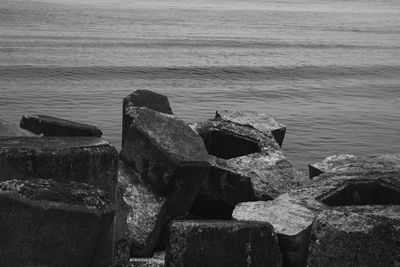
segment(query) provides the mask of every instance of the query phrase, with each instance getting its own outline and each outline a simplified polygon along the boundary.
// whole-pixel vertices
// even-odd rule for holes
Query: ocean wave
[[[277,80],[300,79],[328,79],[342,77],[362,78],[366,76],[370,79],[374,77],[389,78],[393,77],[397,79],[400,75],[400,65],[383,66],[381,65],[374,65],[370,66],[307,66],[275,67],[271,66],[267,67],[235,66],[212,66],[168,67],[108,66],[55,67],[19,66],[0,66],[0,79],[71,79],[75,80],[88,79],[97,79],[101,80],[106,79],[210,79],[233,80]]]

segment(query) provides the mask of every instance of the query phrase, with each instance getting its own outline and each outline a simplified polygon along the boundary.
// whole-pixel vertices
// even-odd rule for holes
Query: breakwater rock
[[[400,266],[400,213],[400,156],[396,154],[371,156],[336,155],[309,165],[310,179],[292,165],[282,150],[286,127],[268,115],[245,111],[218,110],[212,119],[188,124],[173,114],[167,97],[147,90],[136,90],[122,101],[122,147],[119,153],[111,144],[100,138],[101,130],[93,126],[44,115],[29,115],[21,118],[21,128],[0,120],[0,266],[87,266],[91,267],[190,266]]]

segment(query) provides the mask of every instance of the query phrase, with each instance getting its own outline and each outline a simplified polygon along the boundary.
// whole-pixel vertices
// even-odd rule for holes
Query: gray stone
[[[155,93],[151,91],[147,90],[137,90],[124,98],[123,103],[123,115],[122,138],[122,143],[125,139],[126,133],[132,122],[131,116],[127,113],[130,113],[130,109],[134,107],[146,107],[153,110],[164,113],[169,114],[173,114],[167,97],[163,95]]]
[[[63,183],[72,181],[83,182],[93,185],[102,189],[110,194],[110,198],[114,200],[117,177],[117,150],[107,142],[101,139],[90,137],[10,137],[8,138],[0,138],[0,181],[8,180],[11,177],[20,180],[38,177],[51,177],[57,181]]]
[[[397,212],[397,219],[367,214],[361,214],[350,212],[343,212],[335,210],[326,210],[318,215],[312,228],[310,252],[308,259],[308,266],[355,266],[364,267],[387,266],[400,266],[400,213]],[[390,212],[387,216],[394,216]]]
[[[393,172],[400,172],[400,154],[386,154],[374,156],[365,157],[361,156],[356,156],[348,154],[340,154],[328,157],[321,161],[313,164],[309,164],[310,179],[325,173],[332,174],[346,174],[350,175],[359,174]]]
[[[163,252],[155,252],[153,256],[152,257],[144,258],[131,258],[130,263],[132,264],[129,266],[134,267],[164,267],[165,265],[165,251],[161,251]]]
[[[203,139],[209,154],[209,161],[211,165],[210,175],[202,187],[200,193],[191,209],[194,214],[207,218],[229,219],[236,204],[246,201],[257,200],[271,200],[292,188],[302,185],[307,179],[295,169],[285,157],[269,131],[262,132],[254,128],[224,120],[209,120],[204,122],[192,124],[191,128],[200,135]]]
[[[17,136],[34,136],[36,135],[19,127],[18,126],[8,122],[0,119],[0,136],[10,137]]]
[[[43,115],[36,115],[24,115],[21,119],[20,124],[21,128],[28,130],[36,134],[41,134],[44,136],[78,136],[99,137],[103,136],[101,130],[94,126],[63,119],[51,116]]]
[[[166,266],[205,266],[209,267],[238,266],[281,266],[281,257],[275,232],[273,228],[270,224],[257,222],[231,221],[174,221],[170,227],[170,238],[169,245],[166,252]]]
[[[147,257],[151,255],[162,228],[173,219],[185,216],[193,202],[204,180],[208,176],[209,166],[207,159],[207,153],[201,138],[188,127],[186,123],[172,115],[161,113],[144,107],[140,108],[132,107],[127,115],[131,116],[131,124],[126,134],[124,144],[121,151],[120,156],[126,167],[130,172],[129,177],[139,177],[129,179],[131,186],[127,188],[125,202],[133,208],[132,216],[128,215],[128,226],[134,241],[131,252],[133,256]]]
[[[97,260],[101,249],[99,245],[109,232],[112,227],[114,215],[114,208],[106,193],[91,186],[81,183],[75,183],[59,184],[51,180],[37,179],[30,180],[8,180],[0,183],[0,266],[13,266],[17,267],[34,266],[80,266],[84,267],[91,266],[95,267],[110,266],[110,262]]]
[[[221,110],[216,112],[215,119],[233,122],[244,126],[251,127],[259,131],[268,135],[272,134],[274,138],[280,147],[282,147],[282,145],[286,131],[286,126],[282,124],[277,122],[273,117],[267,114],[260,114],[255,112],[249,111],[235,111]]]
[[[400,178],[398,174],[394,173],[382,173],[384,174],[332,175],[322,175],[304,188],[289,191],[272,201],[265,202],[243,203],[237,205],[233,213],[233,218],[240,220],[253,220],[271,223],[274,227],[278,235],[280,246],[283,256],[283,266],[307,266],[307,253],[310,240],[310,231],[316,217],[322,212],[326,210],[335,210],[343,212],[354,212],[360,214],[367,214],[389,218],[398,217],[398,215],[389,215],[399,211],[400,207]]]

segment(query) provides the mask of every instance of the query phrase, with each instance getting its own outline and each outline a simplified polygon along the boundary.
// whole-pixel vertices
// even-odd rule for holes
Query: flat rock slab
[[[326,158],[320,162],[315,163],[309,165],[310,179],[325,173],[332,174],[346,174],[351,175],[360,174],[392,172],[400,172],[400,154],[386,154],[366,157],[350,155],[351,154],[340,154],[338,155],[334,155]]]
[[[44,136],[78,136],[101,137],[103,132],[95,126],[63,119],[51,116],[45,115],[39,115],[35,114],[33,115],[25,115],[21,118],[20,125],[22,128],[27,130],[36,134],[41,134]]]
[[[161,251],[163,252],[155,252],[153,256],[148,258],[131,258],[130,261],[130,266],[133,267],[164,267],[165,265],[165,251]]]
[[[240,124],[226,120],[210,120],[190,125],[192,129],[200,135],[203,139],[209,154],[209,161],[211,165],[210,174],[200,191],[199,195],[190,212],[205,218],[229,219],[236,204],[247,201],[260,200],[270,200],[291,189],[299,186],[306,182],[306,177],[296,170],[285,157],[269,131],[261,131],[244,123]]]
[[[310,230],[315,220],[320,213],[326,210],[334,210],[342,212],[349,212],[379,216],[390,219],[400,218],[400,178],[398,174],[388,173],[381,174],[339,175],[332,175],[326,174],[319,177],[311,184],[304,188],[289,191],[272,201],[266,202],[242,203],[237,206],[233,213],[233,219],[264,221],[272,224],[277,232],[282,253],[284,266],[307,266],[307,253],[310,240]],[[337,266],[342,266],[333,262]],[[317,266],[326,266],[322,264]]]
[[[107,142],[101,139],[90,137],[44,137],[40,138],[32,137],[11,137],[9,138],[0,138],[0,181],[8,180],[10,177],[21,180],[39,177],[52,177],[58,182],[66,183],[71,181],[84,182],[98,187],[109,193],[111,199],[114,199],[117,176],[117,150]]]
[[[229,121],[238,124],[253,128],[265,134],[272,134],[276,141],[281,148],[283,142],[286,131],[286,126],[282,124],[277,122],[273,117],[267,114],[262,114],[250,111],[236,111],[220,110],[216,112],[215,119],[220,120]]]
[[[0,137],[4,137],[23,136],[36,136],[35,134],[23,129],[18,126],[8,122],[0,119]]]
[[[99,262],[95,259],[99,256],[100,243],[112,227],[114,215],[114,208],[111,201],[105,192],[86,184],[73,182],[65,184],[60,184],[51,180],[34,179],[30,180],[8,180],[0,183],[0,266],[32,266],[108,266],[110,262]]]
[[[170,227],[170,237],[169,246],[166,252],[166,266],[206,266],[210,267],[215,266],[281,266],[281,258],[276,235],[273,228],[270,224],[257,222],[229,221],[174,221]]]
[[[335,210],[328,210],[319,214],[312,228],[310,252],[308,259],[308,266],[358,266],[363,267],[386,266],[400,266],[400,248],[399,244],[400,236],[400,217],[395,219],[367,214],[361,214],[350,212],[342,212]]]
[[[130,109],[134,107],[144,107],[163,113],[169,114],[173,114],[167,97],[163,95],[147,90],[137,90],[124,98],[123,103],[123,116],[122,143],[125,138],[126,133],[128,129],[132,122],[131,116],[127,115],[130,113]]]

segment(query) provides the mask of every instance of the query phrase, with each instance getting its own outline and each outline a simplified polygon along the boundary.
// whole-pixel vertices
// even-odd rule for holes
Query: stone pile
[[[286,128],[268,115],[245,111],[217,111],[214,118],[189,125],[173,114],[167,97],[147,90],[137,90],[123,99],[122,146],[119,155],[113,146],[99,138],[103,134],[97,127],[43,115],[24,115],[21,120],[21,128],[0,120],[0,266],[90,266],[97,267],[228,266],[400,266],[400,154],[369,157],[359,157],[351,155],[337,155],[309,165],[310,179],[294,168],[281,150]]]

